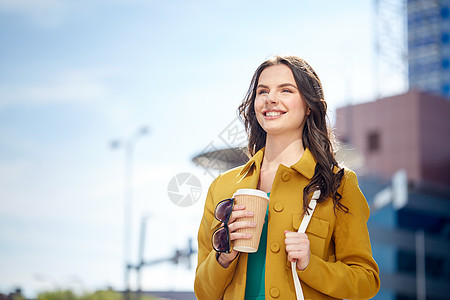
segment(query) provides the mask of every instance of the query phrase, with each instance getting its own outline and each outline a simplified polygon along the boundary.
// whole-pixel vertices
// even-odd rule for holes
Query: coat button
[[[289,181],[291,176],[289,172],[285,172],[281,175],[281,179],[285,182]]]
[[[277,212],[281,212],[284,208],[282,204],[282,203],[277,202],[277,203],[274,204],[274,210]]]
[[[279,252],[280,248],[279,244],[277,242],[273,242],[270,247],[271,251],[275,253]]]
[[[279,289],[277,288],[271,288],[270,291],[270,295],[274,298],[278,298],[280,294]]]

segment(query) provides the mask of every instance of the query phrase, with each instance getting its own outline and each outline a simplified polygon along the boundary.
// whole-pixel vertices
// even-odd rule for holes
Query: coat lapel
[[[264,148],[263,148],[257,152],[243,167],[238,175],[240,177],[237,182],[238,189],[241,188],[251,188],[256,189],[258,185],[262,160],[264,156]]]

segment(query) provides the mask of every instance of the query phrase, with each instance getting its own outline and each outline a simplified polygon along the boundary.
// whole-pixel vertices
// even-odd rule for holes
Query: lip
[[[272,110],[264,110],[261,112],[264,118],[265,119],[270,120],[277,119],[281,117],[288,112],[280,110],[276,110],[270,109]],[[275,113],[279,113],[278,115],[266,116],[268,115],[266,114],[271,112]]]

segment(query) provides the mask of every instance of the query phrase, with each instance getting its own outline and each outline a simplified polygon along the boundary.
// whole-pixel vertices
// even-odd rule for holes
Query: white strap
[[[305,233],[307,227],[314,212],[317,203],[317,199],[319,198],[321,193],[320,190],[316,190],[313,194],[312,198],[309,204],[310,208],[309,214],[305,214],[300,225],[298,232],[303,233]],[[298,278],[296,266],[296,261],[292,261],[294,262],[291,262],[291,267],[293,279],[295,287],[296,295],[297,300],[304,300],[304,298],[299,278]]]

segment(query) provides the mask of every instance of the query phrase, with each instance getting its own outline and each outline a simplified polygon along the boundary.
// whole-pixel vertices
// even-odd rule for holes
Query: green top
[[[268,213],[268,206],[267,208],[264,223],[257,252],[248,254],[247,271],[247,275],[245,295],[245,300],[265,300],[265,263],[266,257],[267,235]],[[270,196],[270,193],[267,194]]]

